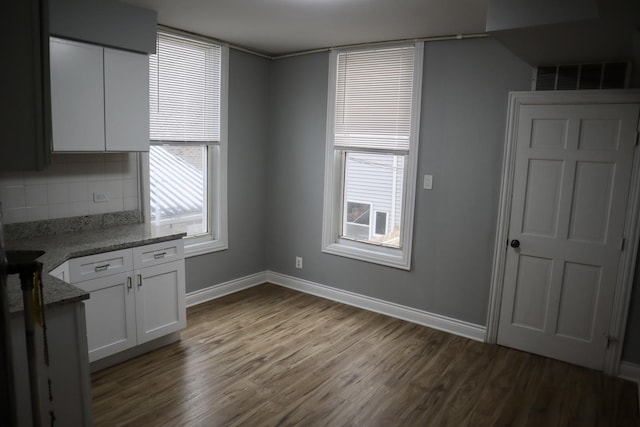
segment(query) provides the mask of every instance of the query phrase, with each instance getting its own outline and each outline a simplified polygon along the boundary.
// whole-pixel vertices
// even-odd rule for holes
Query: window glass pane
[[[370,205],[362,203],[347,202],[346,221],[352,223],[363,225],[369,225],[370,219]]]
[[[150,164],[150,219],[153,226],[186,232],[190,236],[208,233],[207,190],[207,145],[151,145],[149,154]]]
[[[378,211],[376,213],[375,234],[380,235],[385,235],[387,232],[387,213]]]
[[[347,152],[345,156],[345,171],[342,236],[365,242],[383,244],[394,247],[400,247],[400,232],[402,209],[405,157],[387,154],[376,154],[353,152]],[[371,220],[373,211],[378,211],[376,217],[376,224]],[[385,215],[385,219],[380,218]]]

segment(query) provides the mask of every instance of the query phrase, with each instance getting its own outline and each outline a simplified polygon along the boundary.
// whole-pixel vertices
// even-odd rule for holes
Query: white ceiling
[[[157,11],[158,23],[225,41],[233,44],[273,56],[321,48],[370,42],[462,34],[483,33],[485,29],[488,0],[180,0],[124,0],[125,3]]]

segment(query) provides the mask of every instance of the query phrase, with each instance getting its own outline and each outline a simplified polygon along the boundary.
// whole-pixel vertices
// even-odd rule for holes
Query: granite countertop
[[[160,231],[151,228],[149,224],[140,223],[136,224],[121,225],[83,231],[32,238],[21,238],[6,241],[6,249],[11,250],[42,250],[46,253],[38,259],[43,265],[43,279],[44,301],[47,307],[81,301],[90,297],[88,293],[72,285],[55,278],[48,273],[69,259],[100,253],[129,248],[182,238],[186,233],[167,230]],[[9,312],[13,315],[22,312],[23,308],[19,279],[16,275],[8,276]]]

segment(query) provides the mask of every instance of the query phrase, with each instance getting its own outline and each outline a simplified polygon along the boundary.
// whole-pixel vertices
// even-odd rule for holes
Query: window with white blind
[[[413,43],[407,45],[331,51],[328,100],[323,237],[323,251],[334,254],[403,269],[410,269],[416,184],[418,140],[421,94],[423,43]]]
[[[157,36],[157,53],[149,57],[150,83],[150,131],[151,145],[149,155],[149,220],[153,227],[187,232],[188,241],[185,246],[186,255],[203,253],[227,248],[226,223],[226,161],[227,157],[225,112],[228,49],[203,38],[188,37],[181,34],[160,30]]]

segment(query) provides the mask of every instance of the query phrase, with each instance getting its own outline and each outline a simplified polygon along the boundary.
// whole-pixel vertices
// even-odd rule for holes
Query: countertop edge
[[[63,281],[46,273],[42,273],[47,275],[43,279],[43,295],[45,311],[55,307],[78,302],[89,299],[90,297],[89,293],[73,285]],[[19,289],[15,291],[18,295],[16,300],[10,297],[9,311],[10,317],[19,317],[24,311],[22,297],[22,292],[19,288],[19,279],[16,277],[7,282],[9,283],[13,282],[13,286]]]
[[[117,244],[112,244],[107,246],[83,249],[70,252],[61,257],[49,266],[45,267],[46,271],[50,272],[71,259],[87,256],[114,251],[126,249],[158,243],[180,239],[184,237],[187,233],[178,233],[170,235],[146,238],[141,240]]]
[[[147,236],[148,232],[139,232],[145,229],[145,224],[112,227],[99,230],[107,236],[102,239],[94,237],[94,233],[81,232],[41,237],[35,239],[7,242],[7,249],[27,250],[32,249],[42,249],[46,253],[37,260],[43,263],[43,295],[45,310],[62,305],[76,303],[90,298],[90,294],[74,285],[61,280],[49,274],[53,270],[68,261],[75,258],[142,246],[169,241],[182,239],[187,234],[183,232],[169,233],[163,235]],[[18,316],[23,313],[22,294],[17,276],[8,276],[7,281],[9,296],[9,312],[11,317]],[[130,231],[136,229],[138,233],[133,232],[122,241],[112,242],[108,240],[110,236],[124,230]],[[70,240],[65,244],[65,236]]]

